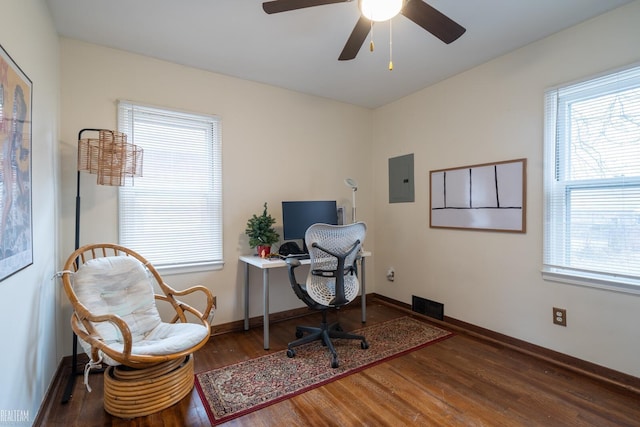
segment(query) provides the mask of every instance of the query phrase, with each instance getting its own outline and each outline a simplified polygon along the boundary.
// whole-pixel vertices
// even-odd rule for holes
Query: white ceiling
[[[373,33],[376,50],[370,53],[367,40],[355,60],[341,62],[337,59],[359,16],[358,1],[320,6],[269,15],[262,11],[262,0],[47,0],[58,32],[64,36],[145,55],[181,64],[371,108],[381,106],[496,57],[624,4],[633,0],[427,0],[428,3],[467,29],[461,38],[448,46],[402,15],[393,18],[393,71],[388,71],[389,53],[389,23],[376,24]]]

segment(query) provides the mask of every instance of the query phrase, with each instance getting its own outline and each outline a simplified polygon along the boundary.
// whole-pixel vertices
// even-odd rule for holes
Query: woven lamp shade
[[[78,145],[78,170],[88,172],[92,174],[97,174],[97,181],[98,185],[123,186],[133,182],[133,178],[142,176],[142,169],[143,149],[127,142],[127,134],[108,130],[98,130],[98,138],[80,139]]]

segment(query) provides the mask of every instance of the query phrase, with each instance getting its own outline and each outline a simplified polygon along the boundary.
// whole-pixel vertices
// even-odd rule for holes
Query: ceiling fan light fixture
[[[389,20],[399,14],[402,9],[403,4],[403,0],[359,0],[359,7],[363,16],[372,21],[381,22]]]

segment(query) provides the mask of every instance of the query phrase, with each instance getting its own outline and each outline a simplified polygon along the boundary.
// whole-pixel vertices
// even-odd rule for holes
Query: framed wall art
[[[430,171],[430,227],[438,228],[471,229],[526,233],[526,158],[506,161]]]
[[[32,82],[0,45],[0,215],[0,281],[32,264],[33,260],[32,241],[32,177],[31,173],[32,103]]]

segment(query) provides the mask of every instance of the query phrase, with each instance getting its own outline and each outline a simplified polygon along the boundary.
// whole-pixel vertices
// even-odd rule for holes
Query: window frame
[[[602,96],[640,87],[640,64],[634,64],[623,69],[619,69],[583,80],[545,90],[544,170],[543,189],[544,194],[543,221],[544,230],[543,239],[543,264],[541,273],[544,280],[640,295],[640,276],[582,269],[570,265],[569,256],[570,237],[568,237],[570,202],[571,193],[575,191],[614,188],[618,190],[636,188],[640,188],[640,176],[570,180],[566,175],[570,173],[570,161],[566,151],[571,149],[570,123],[571,119],[566,110],[571,102],[593,96]],[[617,75],[631,74],[630,84],[618,89],[611,79]],[[563,203],[555,206],[551,201],[555,195],[562,191]],[[559,95],[562,90],[568,90],[564,96]],[[555,219],[563,217],[565,221]]]
[[[200,245],[200,259],[188,261],[185,257],[192,255],[193,250],[166,243],[164,253],[171,247],[171,251],[182,251],[177,258],[181,260],[176,263],[166,261],[166,255],[160,260],[154,260],[154,255],[147,255],[144,247],[135,242],[125,239],[126,226],[123,221],[132,221],[133,216],[126,216],[125,205],[135,203],[140,194],[147,195],[145,201],[154,200],[154,192],[163,194],[155,196],[164,198],[172,193],[175,200],[179,200],[178,196],[183,190],[172,189],[170,185],[160,186],[146,186],[146,190],[138,186],[120,187],[118,193],[118,234],[120,243],[143,254],[162,274],[177,274],[216,270],[221,269],[224,265],[224,251],[222,205],[222,124],[219,116],[188,112],[170,108],[153,106],[126,100],[119,100],[117,109],[118,113],[118,129],[128,135],[129,142],[140,146],[145,150],[143,162],[143,178],[137,178],[136,182],[145,178],[145,169],[150,170],[148,163],[152,157],[145,146],[142,137],[135,139],[135,110],[144,117],[143,121],[149,121],[149,117],[154,117],[153,123],[176,130],[187,128],[196,129],[200,126],[206,136],[201,142],[208,145],[202,145],[201,149],[208,153],[201,169],[206,171],[204,176],[206,190],[200,190],[202,202],[209,209],[201,208],[199,218],[206,217],[205,221],[198,228],[202,234],[208,234],[210,238]],[[171,134],[170,132],[162,144],[171,143]],[[201,122],[203,125],[192,125],[191,123]],[[190,167],[183,167],[181,171],[186,171]],[[211,250],[211,258],[205,259],[209,254]],[[166,117],[167,121],[162,121],[161,117]],[[129,202],[126,197],[132,197]],[[162,219],[162,213],[157,217]],[[173,160],[180,157],[175,155]],[[156,232],[154,239],[158,238]],[[138,196],[133,196],[138,191]],[[210,162],[210,168],[206,166]]]

